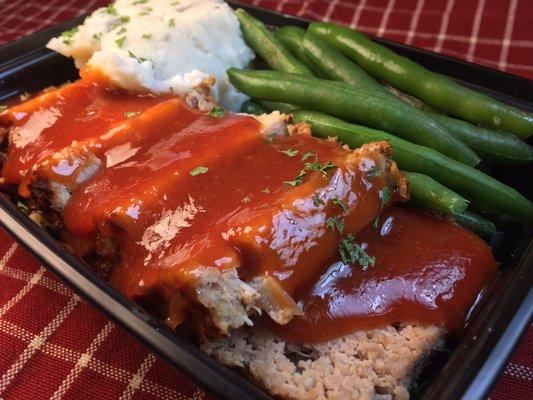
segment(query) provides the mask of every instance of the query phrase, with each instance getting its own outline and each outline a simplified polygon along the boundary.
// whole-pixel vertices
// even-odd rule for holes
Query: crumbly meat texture
[[[409,398],[409,391],[413,386],[421,369],[429,359],[430,355],[444,345],[444,329],[434,326],[406,325],[398,328],[390,326],[380,329],[356,332],[321,344],[305,345],[292,344],[283,340],[259,326],[233,332],[229,338],[207,341],[202,344],[202,349],[220,362],[231,367],[242,369],[263,388],[274,396],[289,400],[346,400],[350,399],[367,400],[397,400]]]

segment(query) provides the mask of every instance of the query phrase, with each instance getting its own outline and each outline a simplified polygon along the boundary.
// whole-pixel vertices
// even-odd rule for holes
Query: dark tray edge
[[[131,332],[173,364],[208,388],[214,394],[223,398],[270,398],[235,373],[216,363],[188,342],[179,339],[160,323],[148,317],[135,305],[117,293],[105,283],[91,281],[91,274],[86,271],[86,267],[74,257],[65,255],[65,250],[46,234],[39,234],[42,230],[30,221],[21,219],[22,214],[8,201],[1,196],[0,201],[0,225],[4,226],[12,235],[63,280],[75,288],[112,318]],[[518,307],[516,312],[505,329],[496,342],[492,352],[478,370],[470,384],[462,393],[462,398],[471,399],[481,399],[486,397],[514,348],[527,327],[533,313],[533,295],[531,290]],[[531,102],[533,81],[485,67],[378,38],[377,41],[402,52],[421,54],[425,57],[431,57],[447,64],[454,64],[457,69],[466,68],[472,69],[483,76],[488,74],[490,83],[484,86],[496,91],[500,91],[491,84],[500,78],[503,82],[505,95],[522,97],[522,101]],[[12,67],[24,68],[25,63],[40,57],[47,58],[51,52],[39,46],[35,47],[35,40],[42,41],[78,23],[84,16],[36,33],[30,36],[0,47],[0,75],[9,69],[12,74]],[[236,6],[248,9],[268,23],[279,25],[284,22],[305,26],[308,22],[293,17],[267,11],[254,7],[237,4]],[[203,375],[205,364],[201,367],[202,373],[182,362],[181,357],[198,364],[198,359],[207,364],[208,374]],[[182,347],[180,357],[171,357],[165,349],[165,345],[176,344]],[[519,264],[533,266],[533,255],[532,246],[530,241],[528,254],[524,253],[524,258]],[[237,392],[228,391],[227,387],[218,391],[213,389],[213,382],[227,383],[228,379]],[[525,93],[517,94],[508,90],[510,84],[517,84]],[[120,314],[126,311],[128,315],[131,309],[137,309],[138,313],[124,316]],[[222,377],[217,370],[221,368],[231,376]],[[94,291],[105,293],[106,301],[98,299],[99,294]],[[14,57],[17,52],[17,46],[27,50]],[[154,330],[158,336],[158,342],[152,337]],[[425,392],[429,397],[437,399],[434,394]],[[111,312],[108,307],[107,299],[112,303]],[[279,21],[282,16],[288,18],[288,21]],[[73,267],[82,268],[83,273]],[[244,385],[244,393],[242,391],[240,385]],[[423,64],[417,57],[412,57]],[[20,228],[25,231],[20,235]],[[478,81],[474,84],[484,85]],[[50,262],[58,262],[59,266]]]

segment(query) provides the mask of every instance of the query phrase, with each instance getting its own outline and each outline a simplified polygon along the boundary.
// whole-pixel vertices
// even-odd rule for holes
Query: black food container
[[[524,331],[529,325],[533,311],[533,232],[500,232],[491,244],[500,263],[502,272],[499,279],[470,321],[462,337],[454,342],[447,356],[440,355],[426,369],[413,396],[425,399],[485,399],[493,386]],[[45,231],[30,220],[4,195],[0,195],[0,225],[11,234],[48,268],[111,318],[168,361],[167,362],[193,379],[214,396],[221,399],[270,399],[271,397],[237,373],[217,363],[198,349],[194,344],[172,331],[123,296],[102,279],[87,265],[70,253]],[[77,78],[77,71],[71,61],[44,48],[50,38],[80,23],[79,18],[0,47],[0,103],[25,92],[32,92]],[[487,68],[389,41],[375,39],[397,52],[437,72],[451,77],[468,86],[526,110],[533,111],[533,82]],[[514,187],[529,198],[533,198],[533,167],[494,167],[489,171],[491,175]],[[251,7],[242,6],[270,26],[296,25],[306,27],[307,21]]]

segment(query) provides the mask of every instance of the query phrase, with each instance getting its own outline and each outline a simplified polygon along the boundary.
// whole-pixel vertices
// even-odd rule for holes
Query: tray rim
[[[22,214],[5,196],[0,195],[0,224],[19,242],[49,269],[112,319],[166,359],[171,365],[192,378],[211,393],[223,399],[272,398],[267,394],[233,371],[216,362],[193,345],[171,331],[159,321],[148,316],[137,306],[100,279],[95,279],[94,273],[87,270],[87,266],[67,251],[47,233]],[[498,377],[519,340],[529,325],[533,314],[533,287],[519,303],[507,326],[497,339],[492,351],[474,373],[472,381],[457,391],[448,391],[444,384],[423,392],[423,398],[437,399],[445,393],[455,397],[459,396],[466,399],[481,399],[486,397]],[[0,79],[37,61],[51,56],[52,52],[34,41],[41,42],[80,22],[85,15],[43,30],[0,47]],[[487,67],[383,39],[373,38],[379,42],[396,49],[409,51],[449,63],[456,64],[456,68],[468,68],[488,74],[494,78],[522,85],[528,90],[533,87],[533,80],[513,75]],[[244,8],[264,20],[269,19],[277,21],[274,25],[281,25],[287,22],[306,25],[309,21],[251,6],[228,2],[231,6]],[[533,265],[533,235],[522,241],[522,256],[514,258],[515,267]],[[164,346],[177,347],[178,354],[171,354]],[[522,99],[521,104],[533,102],[533,92],[530,99]],[[21,49],[25,49],[22,54],[16,52]],[[513,95],[502,93],[508,97]],[[527,104],[526,108],[533,107]]]

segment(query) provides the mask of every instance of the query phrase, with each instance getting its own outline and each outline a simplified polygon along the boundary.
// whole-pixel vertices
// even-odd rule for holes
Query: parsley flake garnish
[[[289,149],[285,150],[279,151],[284,154],[285,154],[290,157],[293,157],[297,155],[299,151],[297,150],[292,149]]]
[[[177,5],[181,4],[180,3],[180,1],[173,1],[175,2],[171,3],[172,6]]]
[[[78,31],[78,27],[75,27],[71,29],[63,32],[62,31],[61,37],[63,37],[63,43],[67,45],[71,45],[73,42],[73,37]]]
[[[115,5],[113,4],[111,4],[106,7],[106,9],[107,13],[111,15],[117,15],[117,11]]]
[[[117,35],[119,35],[124,33],[128,30],[124,27],[122,27],[117,33]]]
[[[208,168],[204,166],[199,166],[195,168],[191,170],[190,170],[189,174],[192,176],[195,176],[207,173],[209,169],[210,168]]]
[[[146,7],[143,9],[145,10],[138,14],[141,16],[145,16],[149,14],[153,9],[150,7]]]
[[[313,171],[321,173],[325,178],[327,174],[330,170],[337,168],[337,166],[330,161],[322,165],[321,165],[319,161],[316,157],[314,162],[308,162],[304,164],[304,168]]]
[[[344,222],[339,216],[329,217],[326,223],[327,228],[332,230],[333,231],[338,230],[338,231],[341,235],[343,231],[345,226]]]
[[[381,176],[381,171],[377,166],[373,166],[368,170],[367,175],[367,179],[371,180],[377,177]]]
[[[4,105],[0,105],[0,112],[1,112],[5,111],[8,107],[9,106]]]
[[[225,114],[224,109],[218,106],[214,106],[207,114],[207,115],[218,118],[220,118],[224,117]]]
[[[170,27],[174,27],[176,26],[175,21],[174,17],[173,19],[172,17],[169,21],[168,26]]]
[[[304,177],[305,177],[306,173],[305,170],[301,170],[297,176],[291,181],[285,181],[284,184],[285,186],[289,186],[294,187],[301,185]]]
[[[148,0],[136,0],[131,4],[134,5],[143,4],[147,3]]]
[[[382,205],[384,205],[388,203],[390,201],[391,195],[390,189],[388,187],[384,187],[381,191],[380,189],[379,195]]]
[[[139,112],[131,111],[126,111],[128,112],[124,112],[124,116],[127,118],[131,118],[139,114]]]
[[[121,37],[123,38],[120,38],[116,40],[115,39],[115,43],[116,43],[118,47],[122,48],[124,44],[126,38],[125,37]]]
[[[353,235],[350,234],[340,241],[339,248],[339,253],[344,264],[358,263],[364,271],[370,266],[375,266],[375,258],[367,254],[362,245],[355,243],[355,239]]]
[[[343,211],[345,214],[348,213],[348,208],[344,202],[341,199],[337,198],[333,198],[335,199],[332,199],[332,203]]]
[[[151,33],[149,34],[143,34],[142,37],[144,39],[150,39],[152,38],[152,34]]]
[[[318,193],[315,193],[312,198],[313,204],[316,207],[320,206],[325,204],[325,202],[320,198]]]
[[[98,41],[100,41],[100,35],[101,37],[102,33],[94,33],[92,36],[92,38]]]
[[[270,144],[274,142],[274,140],[276,137],[276,133],[269,133],[269,134],[265,136],[265,141]]]
[[[302,155],[301,160],[301,161],[305,161],[309,158],[313,156],[315,156],[315,154],[311,152],[306,152]]]
[[[129,57],[134,58],[138,63],[142,63],[148,60],[145,58],[136,56],[132,51],[128,50],[128,53]]]

